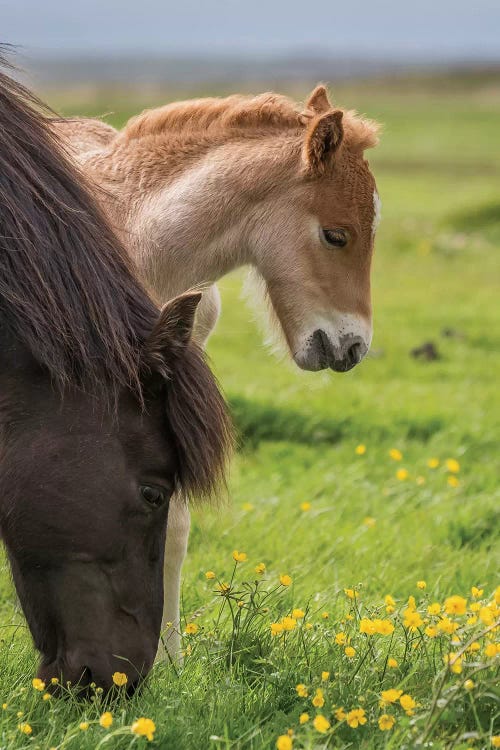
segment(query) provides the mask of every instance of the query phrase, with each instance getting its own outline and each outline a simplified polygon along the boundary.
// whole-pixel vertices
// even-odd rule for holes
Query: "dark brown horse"
[[[67,160],[34,96],[0,72],[0,531],[8,553],[15,585],[41,660],[39,677],[109,686],[114,671],[126,672],[131,686],[150,670],[158,645],[162,608],[162,569],[169,500],[174,491],[209,495],[222,478],[231,435],[224,403],[203,356],[190,339],[199,293],[175,298],[160,314],[130,270],[126,255],[83,180]]]

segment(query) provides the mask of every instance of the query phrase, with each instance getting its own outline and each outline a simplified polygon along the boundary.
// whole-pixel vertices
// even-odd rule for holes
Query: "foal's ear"
[[[306,103],[306,110],[311,110],[317,114],[323,114],[332,110],[332,106],[328,98],[327,88],[322,84],[318,84],[311,93]]]
[[[313,175],[322,175],[332,167],[336,155],[341,145],[344,134],[342,123],[343,113],[340,109],[323,115],[313,120],[307,129],[303,150],[303,161],[307,172]]]
[[[188,292],[177,297],[167,303],[163,308],[156,323],[145,344],[144,351],[144,359],[149,367],[166,375],[169,375],[169,365],[182,355],[191,338],[196,310],[202,296],[201,292]]]

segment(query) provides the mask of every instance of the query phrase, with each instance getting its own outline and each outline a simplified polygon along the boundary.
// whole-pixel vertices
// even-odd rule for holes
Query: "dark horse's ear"
[[[191,338],[196,310],[202,296],[201,292],[188,292],[177,297],[167,303],[163,308],[158,319],[145,344],[144,351],[144,361],[151,369],[159,372],[163,375],[168,376],[173,363],[181,357]]]
[[[307,129],[303,149],[303,162],[307,173],[318,176],[325,174],[333,165],[337,153],[341,145],[344,134],[342,122],[343,114],[342,110],[336,110],[320,116],[312,120]]]

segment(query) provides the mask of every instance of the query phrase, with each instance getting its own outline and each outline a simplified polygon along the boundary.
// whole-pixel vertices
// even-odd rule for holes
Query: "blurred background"
[[[411,73],[413,78],[436,75],[494,75],[500,61],[500,5],[492,0],[467,3],[463,0],[422,0],[418,4],[391,0],[374,3],[363,0],[342,3],[329,0],[314,0],[306,4],[297,0],[256,0],[253,4],[237,0],[187,0],[179,4],[165,0],[145,0],[139,3],[128,0],[88,0],[78,3],[54,0],[44,2],[0,0],[1,40],[18,46],[19,58],[37,90],[63,92],[89,103],[130,101],[131,92],[139,99],[153,99],[159,91],[180,91],[187,94],[232,90],[259,90],[263,87],[302,89],[319,80],[333,82],[364,78],[392,77]]]

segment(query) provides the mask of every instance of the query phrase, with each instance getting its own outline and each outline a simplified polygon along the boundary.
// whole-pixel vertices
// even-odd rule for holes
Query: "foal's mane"
[[[70,162],[50,127],[49,111],[27,90],[0,70],[0,321],[17,339],[25,344],[36,360],[48,369],[59,387],[72,384],[95,390],[103,387],[103,380],[115,391],[124,386],[139,391],[140,344],[151,329],[157,317],[157,310],[132,273],[125,251],[93,198],[85,179]],[[9,67],[0,55],[0,64]]]
[[[280,133],[286,131],[302,135],[308,123],[317,113],[305,106],[300,106],[288,97],[270,92],[254,96],[236,94],[223,98],[203,98],[171,103],[161,107],[145,111],[129,121],[123,132],[125,138],[130,140],[147,136],[157,136],[170,133],[181,133],[187,136],[199,134],[216,136],[237,137],[253,136],[256,131],[260,134]],[[361,117],[353,110],[343,110],[343,124],[347,143],[352,148],[359,151],[375,146],[378,139],[379,126],[371,120]]]

